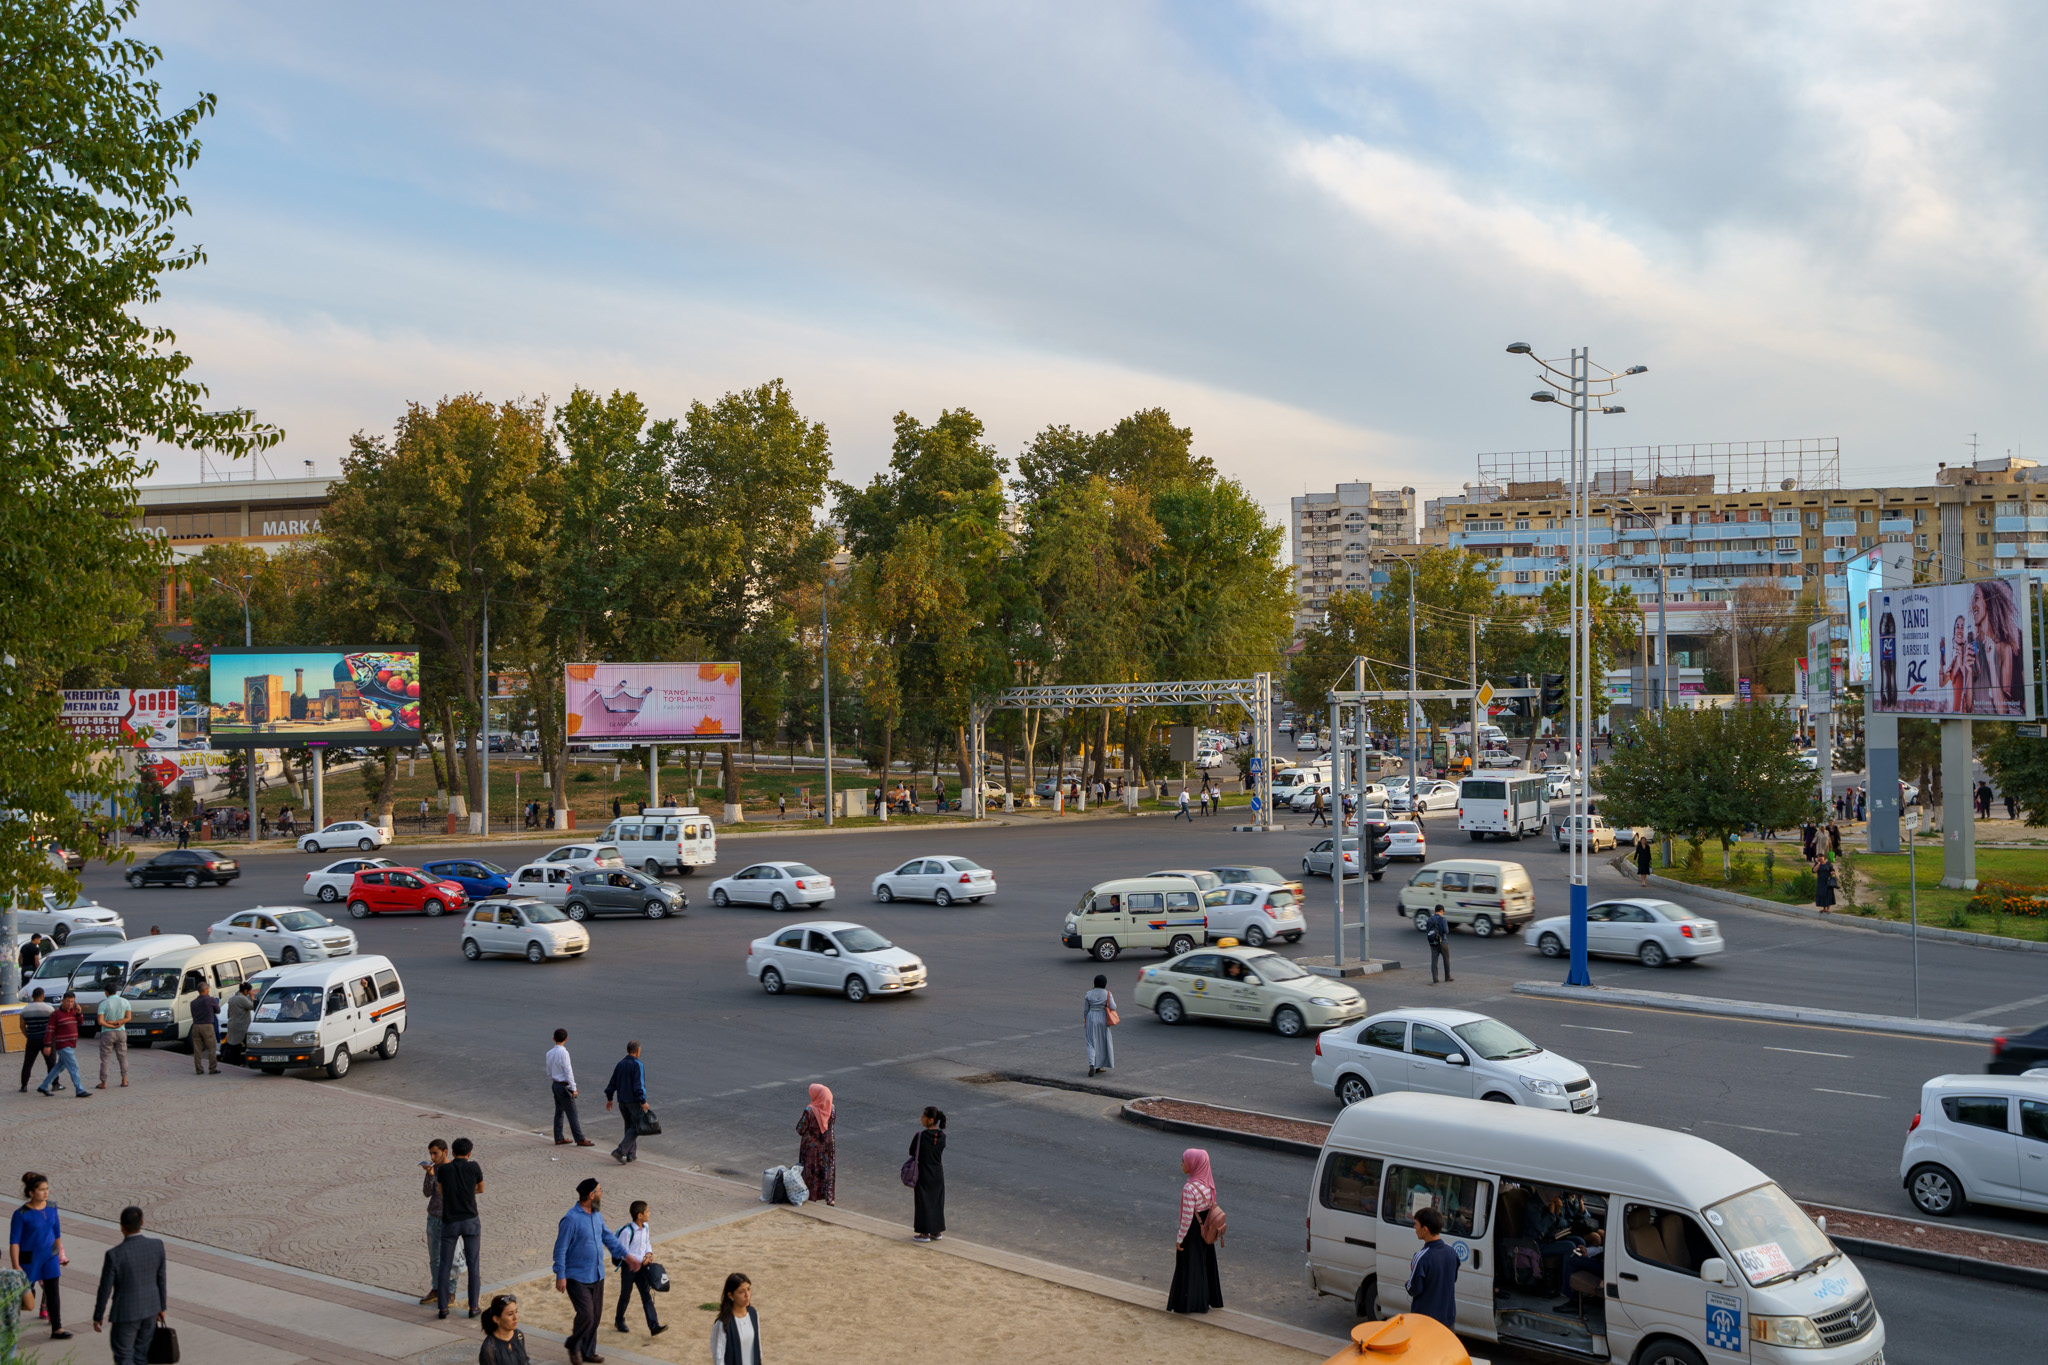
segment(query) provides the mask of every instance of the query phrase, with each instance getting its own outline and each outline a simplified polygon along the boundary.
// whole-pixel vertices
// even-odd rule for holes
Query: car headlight
[[[150,1016],[154,1020],[169,1020],[172,1016],[172,1011],[168,1009],[153,1009]]]
[[[896,966],[881,965],[876,968],[879,974],[885,976],[894,976],[899,974],[899,970]]]
[[[1752,1341],[1797,1348],[1819,1348],[1825,1344],[1819,1331],[1811,1319],[1804,1316],[1773,1316],[1752,1314],[1750,1318]]]
[[[293,1035],[292,1040],[294,1044],[311,1045],[318,1041],[317,1032],[302,1032]]]
[[[1519,1078],[1522,1085],[1536,1094],[1551,1096],[1560,1096],[1565,1093],[1562,1084],[1553,1080],[1535,1077],[1524,1076]]]
[[[1325,996],[1312,997],[1311,1003],[1324,1008],[1342,1008],[1351,1003],[1351,1001]]]

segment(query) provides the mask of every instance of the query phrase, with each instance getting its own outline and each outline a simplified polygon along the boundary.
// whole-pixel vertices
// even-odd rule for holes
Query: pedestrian
[[[1093,988],[1084,993],[1084,1041],[1090,1078],[1114,1066],[1114,1054],[1111,1030],[1118,1020],[1117,1007],[1105,975],[1097,974],[1094,979]]]
[[[604,1360],[597,1350],[597,1332],[603,1316],[606,1251],[623,1260],[629,1270],[638,1271],[640,1258],[628,1254],[616,1235],[604,1223],[601,1216],[602,1183],[590,1176],[577,1185],[577,1201],[560,1219],[553,1252],[553,1269],[556,1291],[568,1294],[574,1313],[573,1325],[565,1343],[571,1365]]]
[[[1414,1229],[1422,1244],[1412,1258],[1406,1288],[1410,1302],[1410,1311],[1435,1319],[1447,1328],[1456,1331],[1456,1309],[1455,1288],[1458,1271],[1458,1256],[1441,1239],[1443,1219],[1440,1211],[1432,1206],[1415,1210],[1413,1218]]]
[[[1194,818],[1190,808],[1189,794],[1184,784],[1179,791],[1177,814],[1173,817],[1176,821],[1183,818],[1187,819],[1192,823]]]
[[[30,1003],[24,1005],[18,1017],[24,1037],[24,1056],[20,1079],[20,1093],[26,1093],[32,1078],[32,1068],[39,1058],[45,1063],[46,1080],[54,1065],[54,1058],[47,1046],[48,1025],[55,1008],[47,1002],[45,989],[38,987],[32,990]]]
[[[936,1106],[928,1106],[922,1111],[920,1131],[914,1135],[909,1154],[916,1164],[913,1189],[914,1207],[914,1241],[933,1242],[941,1239],[945,1230],[944,1202],[945,1194],[943,1155],[946,1143],[946,1117]]]
[[[1840,830],[1836,824],[1830,823],[1827,830],[1828,851],[1832,858],[1838,859],[1843,856]]]
[[[531,1365],[523,1334],[517,1330],[519,1317],[518,1303],[515,1295],[498,1294],[483,1312],[481,1320],[485,1338],[478,1357],[479,1365]]]
[[[1856,819],[1862,821],[1867,819],[1867,790],[1858,788],[1855,797]]]
[[[468,1272],[468,1316],[478,1317],[481,1282],[479,1197],[486,1189],[480,1165],[472,1159],[473,1142],[461,1136],[453,1142],[450,1159],[434,1167],[432,1173],[439,1186],[441,1197],[441,1237],[438,1263],[436,1267],[438,1318],[446,1319],[453,1292],[454,1268],[458,1256]]]
[[[2009,789],[2003,795],[2003,801],[2006,811],[2006,818],[2010,821],[2017,819],[2017,800]]]
[[[1824,912],[1836,905],[1837,875],[1834,864],[1824,856],[1818,863],[1815,870],[1816,884],[1815,905]]]
[[[800,1143],[799,1163],[810,1198],[821,1199],[829,1206],[836,1204],[836,1134],[834,1097],[828,1086],[814,1082],[809,1085],[809,1102],[800,1114],[796,1130]]]
[[[761,1365],[760,1332],[757,1312],[751,1304],[751,1282],[744,1273],[734,1272],[727,1276],[711,1336],[711,1356],[713,1365]]]
[[[178,826],[176,848],[185,849],[189,847],[190,828],[188,823],[181,820]]]
[[[786,793],[778,791],[777,800],[778,819],[786,820],[787,802]]]
[[[134,1013],[126,998],[117,991],[110,991],[102,1000],[97,1008],[99,1057],[100,1061],[98,1089],[105,1089],[108,1082],[111,1061],[118,1061],[121,1087],[128,1087],[126,1023]]]
[[[1802,849],[1805,860],[1811,863],[1817,855],[1818,828],[1810,818],[1801,827]]]
[[[1215,1245],[1223,1215],[1219,1208],[1210,1157],[1205,1149],[1191,1148],[1184,1150],[1180,1166],[1184,1174],[1175,1241],[1175,1265],[1166,1305],[1169,1312],[1192,1314],[1223,1307]]]
[[[575,1145],[594,1146],[583,1134],[575,1101],[578,1093],[569,1052],[566,1047],[567,1029],[557,1028],[553,1034],[554,1045],[545,1055],[545,1065],[554,1100],[554,1145],[568,1145],[571,1139],[563,1137],[565,1117]]]
[[[243,1065],[246,1057],[246,1045],[255,1006],[254,988],[252,982],[244,981],[239,986],[235,994],[228,999],[226,1013],[227,1017],[226,1032],[221,1046],[222,1059],[231,1065]]]
[[[613,819],[618,820],[621,816],[622,812],[620,799],[615,796],[611,802]]]
[[[190,1006],[191,1018],[190,1038],[195,1074],[218,1074],[218,1046],[220,1015],[220,1001],[211,994],[211,985],[202,970],[198,988],[199,993]]]
[[[1652,855],[1650,847],[1650,832],[1645,829],[1637,829],[1635,836],[1634,858],[1640,885],[1646,889],[1652,865]]]
[[[423,796],[419,800],[418,818],[422,831],[426,827],[429,817],[429,799]]]
[[[615,1331],[622,1333],[627,1331],[625,1317],[634,1292],[637,1288],[650,1333],[656,1337],[668,1329],[660,1323],[653,1296],[655,1291],[651,1233],[648,1227],[650,1207],[646,1200],[635,1200],[629,1207],[629,1220],[618,1231],[619,1240],[629,1255],[638,1258],[638,1269],[625,1269],[622,1273],[615,1319]]]
[[[450,1160],[447,1141],[437,1137],[430,1141],[428,1159],[419,1163],[422,1170],[422,1196],[427,1199],[426,1227],[430,1274],[430,1289],[417,1300],[422,1305],[438,1302],[441,1275],[442,1236],[444,1225],[444,1206],[438,1170]]]
[[[1448,943],[1450,928],[1442,911],[1438,909],[1432,911],[1426,922],[1425,932],[1429,950],[1432,984],[1436,984],[1438,961],[1442,961],[1444,982],[1448,983],[1452,981]]]
[[[147,1365],[157,1328],[163,1326],[168,1305],[166,1252],[162,1241],[142,1235],[144,1213],[137,1205],[124,1207],[118,1216],[123,1239],[104,1253],[93,1315],[93,1332],[100,1333],[105,1322],[112,1321],[110,1348],[113,1365]]]
[[[63,1249],[60,1217],[56,1208],[50,1203],[48,1177],[32,1171],[21,1176],[25,1204],[13,1213],[9,1241],[9,1265],[23,1274],[31,1286],[40,1286],[43,1314],[49,1319],[52,1340],[68,1340],[73,1334],[63,1329],[60,1284],[61,1267],[68,1262]]]
[[[619,1105],[623,1120],[624,1131],[620,1144],[611,1153],[621,1166],[636,1159],[641,1115],[647,1104],[644,1067],[640,1057],[640,1042],[630,1040],[626,1045],[625,1056],[617,1063],[605,1089],[606,1111],[611,1112],[615,1101]]]
[[[51,1055],[48,1073],[38,1093],[49,1096],[62,1068],[69,1076],[77,1098],[91,1098],[93,1093],[84,1086],[76,1061],[76,1051],[83,1017],[73,992],[66,991],[59,1006],[49,1016],[45,1046]]]
[[[1974,802],[1976,809],[1976,814],[1979,819],[1988,819],[1991,811],[1992,791],[1988,783],[1980,780],[1974,792]]]
[[[1311,827],[1320,824],[1327,826],[1329,822],[1326,810],[1324,792],[1319,785],[1313,792],[1311,819],[1309,823]]]
[[[19,970],[19,980],[24,981],[31,979],[39,967],[45,949],[40,934],[31,932],[22,942],[17,955],[17,963]]]

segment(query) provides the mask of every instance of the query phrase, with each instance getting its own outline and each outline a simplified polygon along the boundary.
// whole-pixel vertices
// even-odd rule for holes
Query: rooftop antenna
[[[1966,442],[1971,454],[1971,462],[1974,467],[1978,457],[1978,433],[1972,432]]]

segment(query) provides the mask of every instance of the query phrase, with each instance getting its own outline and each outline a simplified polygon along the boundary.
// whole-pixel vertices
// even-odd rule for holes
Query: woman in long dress
[[[1117,1008],[1113,995],[1108,989],[1106,975],[1096,975],[1092,989],[1084,993],[1084,1035],[1089,1077],[1114,1066],[1113,1043],[1109,1012]]]
[[[800,1166],[810,1196],[832,1206],[836,1201],[836,1139],[834,1102],[831,1090],[822,1084],[814,1083],[809,1086],[809,1103],[800,1116],[796,1129],[800,1139]]]
[[[1217,1198],[1209,1154],[1205,1149],[1185,1149],[1181,1163],[1185,1178],[1181,1192],[1174,1273],[1169,1291],[1167,1309],[1178,1313],[1206,1313],[1209,1309],[1223,1307],[1215,1245],[1203,1235],[1208,1220],[1216,1215]]]
[[[914,1188],[914,1241],[925,1242],[941,1240],[946,1226],[944,1209],[945,1191],[943,1156],[946,1141],[944,1112],[933,1106],[926,1106],[921,1117],[922,1128],[914,1137],[909,1150],[917,1163]]]

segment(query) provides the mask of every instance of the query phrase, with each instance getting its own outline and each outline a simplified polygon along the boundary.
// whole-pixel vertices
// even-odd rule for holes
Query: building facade
[[[1370,585],[1371,563],[1377,553],[1400,553],[1400,547],[1412,547],[1417,539],[1415,489],[1376,489],[1368,482],[1338,483],[1332,491],[1305,494],[1291,499],[1291,543],[1297,599],[1296,633],[1322,621],[1333,592],[1365,590]]]
[[[170,543],[173,563],[159,589],[157,609],[168,623],[182,626],[186,619],[182,601],[185,592],[177,566],[213,543],[241,543],[269,552],[295,541],[317,536],[330,495],[331,479],[315,478],[226,479],[177,484],[145,485],[137,489],[140,512],[135,526]]]

